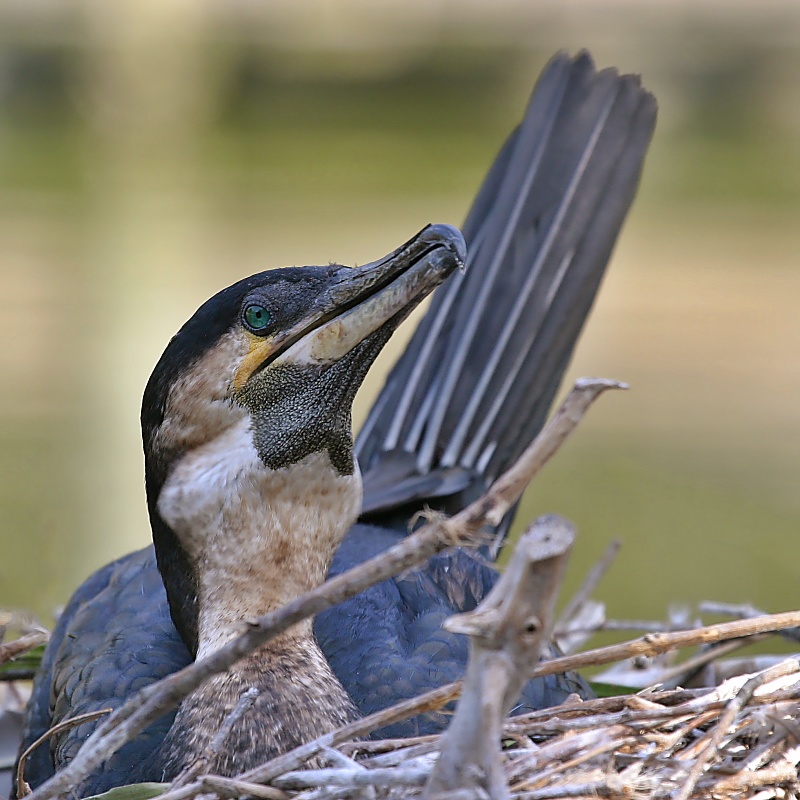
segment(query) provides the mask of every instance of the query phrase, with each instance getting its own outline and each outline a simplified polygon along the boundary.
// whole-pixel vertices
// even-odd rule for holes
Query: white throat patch
[[[327,451],[317,452],[286,468],[271,470],[262,463],[253,444],[249,419],[244,419],[211,441],[189,452],[173,467],[158,497],[158,512],[178,537],[194,565],[198,582],[198,658],[209,653],[242,632],[242,622],[270,611],[323,582],[335,549],[361,511],[361,476],[357,466],[353,475],[340,475],[331,463]]]

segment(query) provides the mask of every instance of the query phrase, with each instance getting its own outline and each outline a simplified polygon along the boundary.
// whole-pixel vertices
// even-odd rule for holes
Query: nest
[[[800,797],[798,766],[800,756],[800,662],[792,656],[751,674],[729,678],[712,688],[655,691],[584,701],[577,698],[557,707],[510,718],[503,725],[501,759],[510,797],[525,800],[595,797],[634,798],[727,798],[763,800]],[[330,764],[328,769],[301,769],[303,753],[289,754],[273,763],[268,784],[205,775],[183,788],[153,787],[165,800],[205,796],[269,798],[273,800],[332,800],[340,798],[422,797],[440,749],[440,735],[415,738],[369,741],[318,742],[312,751]],[[447,793],[454,800],[491,797],[487,791],[477,786]]]
[[[470,658],[463,684],[446,686],[328,733],[235,778],[203,774],[204,753],[174,784],[113,789],[113,800],[154,797],[170,800],[253,797],[268,800],[421,797],[431,800],[609,797],[634,798],[792,798],[800,794],[797,765],[800,755],[800,662],[794,656],[732,678],[723,672],[705,688],[664,690],[709,665],[745,640],[800,627],[800,612],[758,616],[753,609],[713,609],[745,618],[707,626],[636,623],[649,632],[633,641],[538,662],[539,649],[551,629],[555,597],[575,531],[564,519],[546,516],[522,536],[500,580],[475,611],[449,618],[447,628],[471,636]],[[530,478],[553,453],[595,397],[614,383],[588,380],[579,384],[525,455],[481,499],[449,520],[434,520],[392,550],[253,622],[245,633],[210,656],[142,690],[101,724],[72,762],[34,792],[36,800],[65,797],[99,763],[212,674],[225,669],[281,630],[320,609],[417,563],[453,543],[467,544],[488,520],[501,519]],[[577,696],[562,706],[521,716],[507,717],[525,681],[531,677],[642,658],[668,659],[638,676],[661,689],[582,702]],[[445,705],[462,694],[450,726],[441,736],[379,741],[368,740],[369,734],[394,722]],[[592,572],[556,627],[574,647],[578,628],[591,631],[610,628],[600,607],[588,599],[611,559],[609,554]],[[684,647],[700,647],[698,654],[681,664],[668,662],[672,654]],[[328,763],[328,768],[303,768],[308,764]],[[8,653],[24,650],[13,642]],[[86,721],[78,717],[60,725]]]
[[[503,767],[511,797],[527,800],[588,797],[671,798],[794,798],[799,792],[797,764],[800,759],[800,728],[797,723],[800,692],[800,665],[796,659],[789,659],[754,676],[731,679],[715,689],[654,692],[569,704],[511,719],[504,727]],[[354,759],[349,765],[327,770],[290,771],[271,783],[286,790],[285,796],[305,800],[364,796],[365,785],[385,792],[376,796],[420,796],[438,750],[438,736],[406,741],[348,742],[338,749],[342,756]],[[461,798],[490,796],[478,788],[449,794]]]

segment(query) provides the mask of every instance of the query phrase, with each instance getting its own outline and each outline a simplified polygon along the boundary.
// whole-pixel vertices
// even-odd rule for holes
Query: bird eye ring
[[[271,314],[265,307],[257,304],[250,304],[244,309],[243,318],[247,327],[256,332],[264,330],[269,324],[271,320]]]

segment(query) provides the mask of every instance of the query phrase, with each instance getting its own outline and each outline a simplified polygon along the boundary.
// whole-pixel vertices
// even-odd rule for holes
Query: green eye
[[[268,326],[271,320],[271,316],[269,312],[265,307],[255,304],[247,306],[244,311],[244,322],[251,330],[256,331],[262,330]]]

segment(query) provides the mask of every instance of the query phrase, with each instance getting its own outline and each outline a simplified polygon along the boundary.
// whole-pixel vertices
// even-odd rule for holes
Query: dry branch
[[[598,561],[587,574],[578,590],[564,608],[555,626],[556,632],[563,627],[567,633],[570,627],[568,622],[580,612],[582,607],[590,601],[598,585],[610,568],[617,556],[621,547],[621,540],[614,539],[608,546]]]
[[[16,778],[17,782],[17,797],[22,798],[32,793],[30,787],[24,778],[24,771],[27,760],[34,751],[52,737],[65,730],[105,716],[111,712],[111,708],[107,708],[74,716],[67,719],[50,728],[27,747],[18,758]]]
[[[4,663],[20,656],[34,648],[47,642],[50,634],[42,629],[26,634],[8,643],[0,644],[0,664]]]
[[[444,628],[470,636],[470,654],[462,695],[455,716],[441,741],[441,753],[425,790],[424,797],[444,796],[456,790],[482,788],[493,798],[500,800],[508,797],[508,789],[502,766],[500,743],[503,721],[519,696],[533,666],[538,662],[541,645],[549,635],[557,595],[575,535],[574,529],[567,521],[554,516],[540,518],[518,542],[507,568],[496,585],[475,611],[448,618]]]

